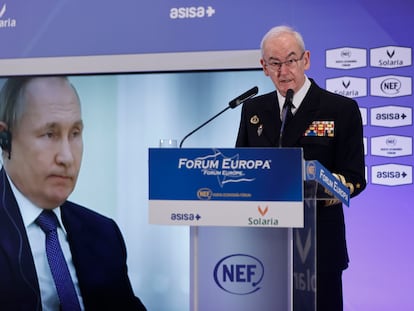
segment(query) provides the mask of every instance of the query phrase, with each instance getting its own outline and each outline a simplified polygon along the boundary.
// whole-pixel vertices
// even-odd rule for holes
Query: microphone
[[[288,109],[292,109],[290,108],[294,105],[292,103],[294,92],[292,89],[288,89],[286,93],[285,100],[285,102],[283,106],[282,115],[282,122],[280,131],[279,142],[279,147],[282,147],[282,142],[284,130],[287,118],[288,113]]]
[[[241,104],[241,103],[254,96],[258,93],[258,87],[256,86],[254,87],[242,94],[237,97],[229,102],[229,104],[230,108],[234,108]]]
[[[181,148],[183,143],[187,138],[200,129],[216,118],[227,110],[231,108],[233,109],[235,108],[248,99],[252,98],[254,96],[258,93],[258,87],[256,86],[252,88],[229,102],[228,106],[208,120],[192,131],[185,136],[181,141],[179,145],[180,149]]]

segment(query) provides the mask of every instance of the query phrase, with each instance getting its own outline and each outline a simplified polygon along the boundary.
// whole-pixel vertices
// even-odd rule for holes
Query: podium
[[[316,205],[317,201],[335,198],[349,205],[349,191],[317,161],[304,161],[301,148],[285,148],[177,149],[149,149],[149,221],[153,224],[190,226],[190,311],[223,310],[302,310],[316,310]]]

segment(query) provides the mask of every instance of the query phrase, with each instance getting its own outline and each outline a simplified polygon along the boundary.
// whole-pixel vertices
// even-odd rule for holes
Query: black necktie
[[[81,309],[74,285],[67,265],[59,242],[57,230],[57,218],[54,212],[50,210],[44,210],[35,221],[46,234],[46,250],[48,261],[56,287],[62,311],[80,311]]]
[[[286,101],[282,109],[282,122],[280,131],[279,142],[279,147],[285,146],[284,145],[283,139],[284,137],[284,132],[286,127],[291,119],[293,118],[292,107],[294,107],[291,101]]]
[[[284,112],[286,108],[285,127],[288,124],[293,117],[292,108],[294,107],[292,103],[290,101],[284,104],[283,110]]]

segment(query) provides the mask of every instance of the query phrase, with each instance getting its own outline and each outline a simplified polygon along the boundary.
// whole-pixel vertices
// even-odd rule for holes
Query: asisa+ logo
[[[264,274],[264,264],[257,258],[247,254],[232,254],[221,259],[216,265],[214,269],[214,279],[216,284],[223,290],[231,294],[242,295],[246,295],[254,293],[261,289],[260,284],[262,282]]]

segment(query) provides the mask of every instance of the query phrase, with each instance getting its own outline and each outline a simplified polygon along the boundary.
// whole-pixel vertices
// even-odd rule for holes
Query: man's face
[[[82,134],[83,126],[80,105],[77,95],[69,83],[61,78],[51,77],[49,78],[35,78],[28,83],[24,97],[25,104],[22,115],[15,129],[12,130],[12,149],[11,160],[4,158],[6,170],[16,187],[32,202],[42,208],[51,209],[63,203],[74,189],[78,175],[82,158],[83,146]]]
[[[292,34],[283,34],[276,37],[271,37],[266,40],[263,49],[263,56],[261,62],[265,75],[270,77],[275,86],[284,97],[288,89],[292,89],[296,93],[303,85],[305,81],[305,70],[309,69],[310,65],[310,55],[309,51],[302,51],[295,38]]]

